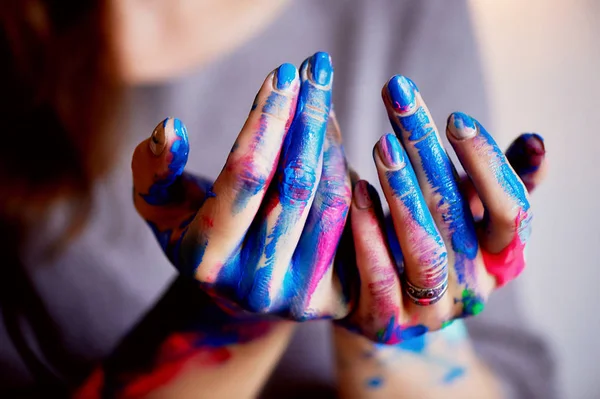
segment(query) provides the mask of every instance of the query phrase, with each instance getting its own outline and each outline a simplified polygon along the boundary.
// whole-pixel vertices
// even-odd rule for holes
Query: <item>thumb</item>
[[[140,212],[145,205],[156,206],[166,205],[181,199],[180,183],[179,179],[187,162],[189,150],[187,131],[182,122],[173,118],[167,118],[156,127],[150,137],[139,144],[135,150],[132,161],[132,168],[136,207]]]
[[[177,245],[185,233],[189,221],[194,217],[204,198],[210,184],[183,172],[188,158],[189,148],[187,133],[186,129],[182,122],[173,118],[167,118],[156,127],[150,137],[139,144],[135,149],[132,160],[132,165],[134,192],[134,204],[141,217],[149,224],[166,255],[177,268],[178,266]]]

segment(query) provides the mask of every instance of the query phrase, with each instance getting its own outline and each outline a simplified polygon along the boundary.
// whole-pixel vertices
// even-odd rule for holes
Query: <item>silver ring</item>
[[[406,279],[404,279],[405,285],[405,291],[408,296],[416,305],[423,306],[428,306],[434,304],[440,300],[446,292],[448,288],[448,280],[446,279],[441,283],[437,286],[432,288],[421,288],[416,286],[411,283]]]

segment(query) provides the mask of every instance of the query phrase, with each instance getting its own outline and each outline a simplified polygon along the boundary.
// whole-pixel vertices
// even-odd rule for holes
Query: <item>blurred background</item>
[[[598,367],[600,356],[600,312],[597,307],[600,302],[600,262],[598,258],[600,243],[600,217],[598,211],[598,197],[600,193],[600,169],[597,164],[599,157],[600,95],[600,2],[595,0],[582,1],[538,0],[481,1],[471,0],[472,8],[489,91],[493,121],[502,145],[506,146],[512,135],[525,129],[534,129],[545,137],[550,169],[546,180],[532,198],[536,219],[528,255],[530,264],[521,279],[520,302],[533,325],[549,339],[557,357],[561,398],[600,398],[600,382]]]

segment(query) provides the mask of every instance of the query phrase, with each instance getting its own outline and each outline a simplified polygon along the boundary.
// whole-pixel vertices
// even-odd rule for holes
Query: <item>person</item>
[[[527,330],[509,284],[487,297],[519,274],[531,215],[524,185],[531,191],[544,175],[544,145],[539,135],[521,135],[504,157],[481,124],[463,113],[452,113],[446,135],[470,178],[458,183],[433,122],[456,108],[486,120],[483,83],[466,3],[371,1],[221,1],[187,2],[81,1],[70,4],[32,0],[2,5],[2,52],[8,55],[1,74],[7,93],[2,108],[9,144],[0,164],[2,249],[6,276],[2,279],[1,388],[5,396],[66,395],[81,397],[294,397],[338,395],[345,397],[553,397],[552,368],[544,342]],[[278,64],[264,82],[244,123],[257,83]],[[378,137],[388,129],[384,109],[396,133]],[[285,62],[303,59],[313,53],[299,68]],[[376,90],[385,82],[382,108]],[[126,172],[132,154],[133,181]],[[465,323],[454,319],[478,314]],[[388,225],[381,221],[389,208]]]

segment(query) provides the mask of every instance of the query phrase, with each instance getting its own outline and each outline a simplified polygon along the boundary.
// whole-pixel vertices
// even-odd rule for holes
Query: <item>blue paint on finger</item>
[[[436,227],[435,222],[428,209],[424,198],[421,192],[415,175],[410,165],[408,165],[404,168],[397,171],[390,171],[386,172],[386,177],[392,191],[396,197],[400,198],[402,202],[409,210],[414,221],[428,233],[439,245],[443,245],[443,241]]]
[[[433,122],[427,112],[422,105],[413,115],[389,117],[394,129],[400,138],[412,142],[418,153],[421,163],[421,167],[429,184],[440,198],[436,206],[436,210],[443,210],[443,221],[448,224],[451,235],[451,243],[453,251],[457,254],[455,266],[458,276],[458,283],[465,283],[466,275],[473,273],[472,264],[478,252],[478,243],[473,219],[468,204],[461,196],[456,179],[456,172],[436,133]]]
[[[147,194],[140,194],[148,204],[158,206],[182,200],[183,192],[182,187],[178,184],[178,180],[182,173],[187,162],[189,151],[189,146],[187,132],[185,125],[178,119],[173,119],[173,127],[176,138],[171,145],[170,151],[171,155],[171,159],[168,167],[169,171],[166,176],[152,185],[149,189]],[[172,119],[167,118],[163,123],[163,129],[166,129],[168,122]]]
[[[420,107],[414,114],[400,118],[399,122],[404,130],[410,133],[407,140],[414,141],[420,140],[435,133],[435,131],[431,124],[430,118],[424,108]]]
[[[525,212],[529,210],[530,206],[527,196],[526,189],[524,185],[517,175],[510,166],[505,156],[493,138],[478,121],[476,123],[480,131],[480,136],[484,138],[489,146],[490,150],[494,152],[496,156],[497,165],[495,165],[494,170],[497,180],[504,190],[521,208]]]
[[[449,226],[452,236],[452,247],[455,252],[463,254],[469,259],[473,259],[477,256],[478,244],[474,222],[467,202],[463,199],[455,178],[455,171],[447,154],[439,141],[437,135],[431,135],[415,144],[421,159],[421,164],[430,185],[434,188],[434,192],[441,197],[436,208],[444,210],[444,220]]]

